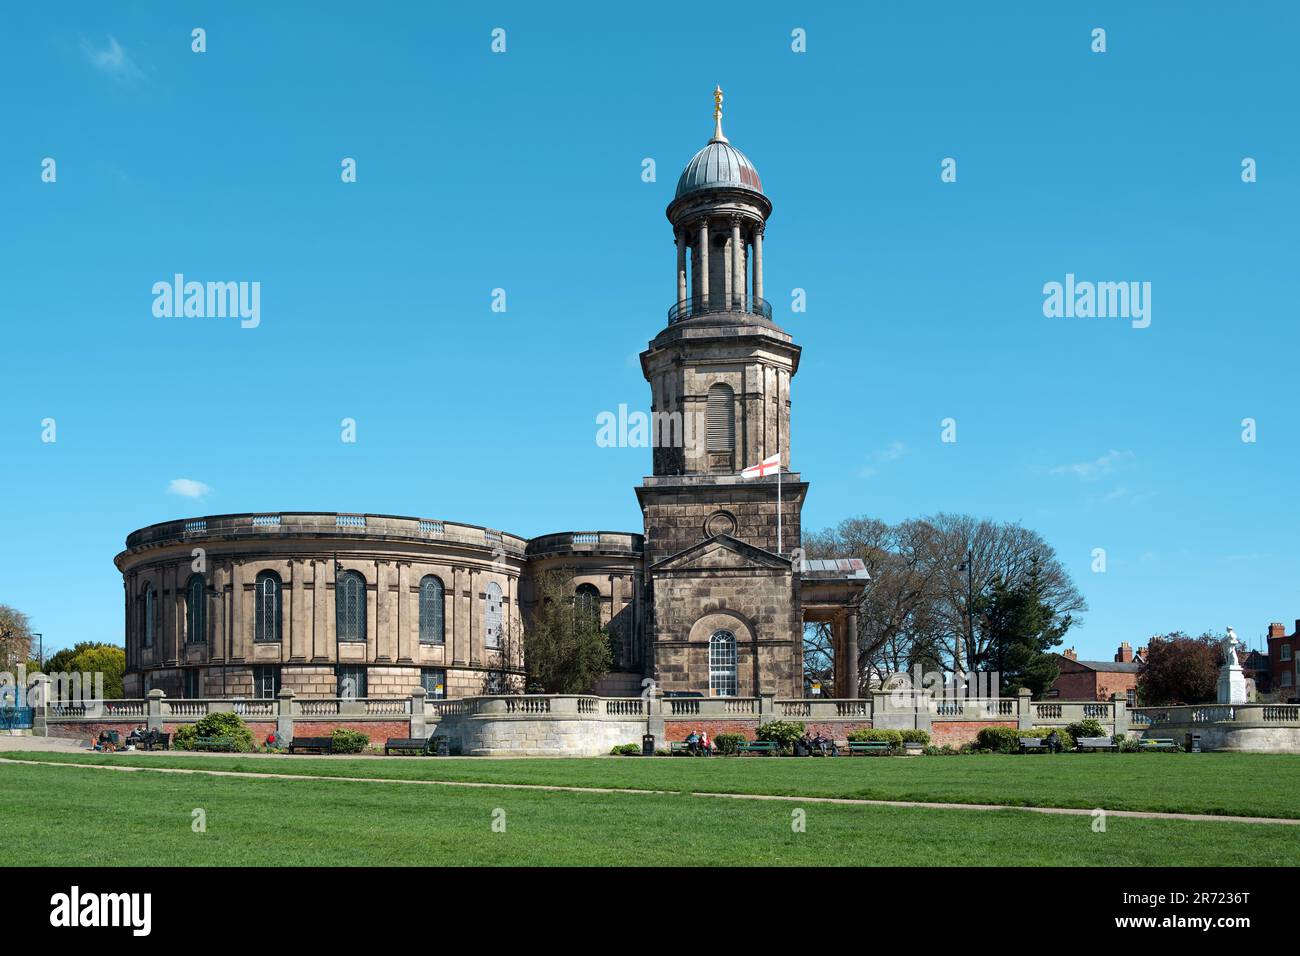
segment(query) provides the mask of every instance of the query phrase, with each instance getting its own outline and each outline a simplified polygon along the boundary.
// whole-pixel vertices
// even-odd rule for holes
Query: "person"
[[[697,754],[699,742],[699,732],[693,730],[685,739],[689,753],[693,756]]]
[[[1052,730],[1049,734],[1046,741],[1050,753],[1059,753],[1062,749],[1060,737],[1056,730]]]
[[[712,744],[708,736],[706,731],[702,731],[700,737],[700,747],[702,754],[706,757],[711,755]]]

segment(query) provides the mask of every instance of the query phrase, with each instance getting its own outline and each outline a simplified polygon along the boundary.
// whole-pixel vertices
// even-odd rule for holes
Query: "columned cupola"
[[[689,162],[682,173],[667,215],[674,229],[676,248],[676,301],[669,314],[669,322],[724,312],[757,314],[771,319],[771,307],[763,298],[762,246],[764,226],[773,206],[762,191],[761,179],[753,163],[729,141],[722,131],[722,92],[720,87],[714,90],[714,136]]]

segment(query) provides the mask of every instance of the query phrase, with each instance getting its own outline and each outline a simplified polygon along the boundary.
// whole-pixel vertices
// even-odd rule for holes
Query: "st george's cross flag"
[[[741,473],[742,477],[747,478],[762,477],[779,472],[779,453],[765,459],[759,464],[743,469]]]

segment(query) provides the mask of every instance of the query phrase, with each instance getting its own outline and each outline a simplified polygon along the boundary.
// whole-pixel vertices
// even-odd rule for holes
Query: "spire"
[[[725,143],[729,142],[723,133],[721,120],[722,112],[723,92],[720,86],[717,86],[713,94],[715,105],[714,111],[715,129],[713,136],[710,142],[718,142]]]

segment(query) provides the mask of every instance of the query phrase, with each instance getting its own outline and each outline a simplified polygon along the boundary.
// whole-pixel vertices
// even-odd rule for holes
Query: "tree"
[[[999,580],[1011,590],[1019,589],[1036,568],[1038,598],[1058,621],[1087,610],[1085,601],[1051,547],[1040,535],[1019,525],[942,512],[930,517],[907,520],[894,525],[866,517],[849,519],[832,528],[806,535],[803,546],[810,557],[861,557],[871,577],[859,610],[859,657],[880,678],[920,661],[940,661],[944,669],[964,672],[988,668],[991,631],[977,604]]]
[[[574,573],[565,569],[555,569],[543,573],[537,580],[537,602],[525,627],[524,652],[530,687],[536,684],[544,693],[561,694],[590,693],[598,679],[609,670],[613,657],[611,646],[613,638],[601,624],[598,607],[593,608],[584,602],[575,602]]]
[[[14,608],[6,605],[0,605],[0,667],[12,670],[21,662],[27,661],[31,654],[32,633],[28,616]]]
[[[1150,639],[1137,675],[1137,693],[1144,706],[1162,706],[1211,702],[1216,699],[1218,674],[1224,659],[1221,637],[1207,633],[1193,639],[1181,631]]]
[[[69,673],[103,673],[104,699],[120,699],[123,695],[123,675],[125,668],[125,654],[123,648],[114,644],[87,641],[78,643],[73,647],[59,650],[47,660],[44,670],[46,674]]]
[[[1035,559],[1021,583],[1013,586],[998,576],[989,591],[976,599],[973,606],[981,622],[981,630],[986,636],[986,648],[983,658],[984,668],[997,672],[1001,694],[1013,694],[1021,688],[1028,688],[1035,697],[1041,697],[1059,676],[1059,668],[1050,649],[1061,644],[1064,635],[1072,623],[1071,615],[1059,615],[1043,598],[1043,586],[1039,566]]]

